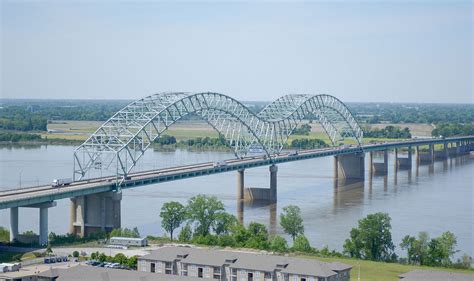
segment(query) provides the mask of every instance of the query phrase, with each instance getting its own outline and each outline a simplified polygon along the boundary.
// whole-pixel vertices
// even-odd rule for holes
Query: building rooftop
[[[329,277],[338,274],[330,268],[329,263],[322,262],[314,260],[298,259],[291,259],[288,264],[289,265],[280,271],[284,273],[297,274],[313,276],[324,277]],[[351,268],[351,266],[348,267]]]
[[[145,240],[147,238],[140,238],[124,237],[112,237],[109,239],[120,240],[124,240],[139,241]]]
[[[353,266],[337,262],[329,263],[316,260],[281,256],[259,253],[223,250],[205,249],[190,247],[166,246],[153,251],[148,255],[139,258],[139,259],[172,262],[179,259],[182,263],[201,265],[220,266],[228,264],[230,268],[253,270],[272,272],[277,269],[285,273],[295,273],[313,276],[324,277],[335,276],[339,271],[350,270]]]
[[[66,269],[54,269],[38,274],[38,276],[50,278],[58,277],[56,281],[102,281],[106,280],[123,281],[171,281],[175,280],[192,281],[203,280],[199,278],[179,276],[175,275],[169,275],[153,273],[125,270],[80,265]]]
[[[399,275],[401,281],[470,281],[474,280],[474,274],[468,274],[452,272],[443,271],[425,270],[415,270]]]

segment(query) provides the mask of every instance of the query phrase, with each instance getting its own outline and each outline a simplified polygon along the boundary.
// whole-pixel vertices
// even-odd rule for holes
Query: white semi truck
[[[63,179],[54,179],[52,183],[52,187],[55,187],[66,186],[72,183],[74,181],[70,178],[65,178]]]

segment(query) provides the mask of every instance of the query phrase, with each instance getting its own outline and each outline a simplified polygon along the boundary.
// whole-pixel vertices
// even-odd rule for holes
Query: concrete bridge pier
[[[277,176],[278,168],[276,165],[272,165],[269,167],[270,175],[270,200],[276,202],[277,200]]]
[[[339,155],[334,157],[334,178],[341,180],[364,180],[365,176],[365,165],[364,161],[365,155],[364,153],[353,153],[355,154]]]
[[[417,160],[417,164],[424,164],[428,163],[432,164],[434,161],[434,145],[430,144],[429,147],[429,149],[427,153],[424,153],[420,151],[419,146],[416,147]]]
[[[88,236],[89,234],[101,231],[110,232],[112,229],[121,227],[121,204],[122,194],[119,192],[105,192],[103,193],[99,193],[71,198],[70,221],[70,225],[69,229],[70,233],[83,237]]]
[[[395,160],[396,158],[395,164],[395,168],[406,169],[411,169],[412,165],[412,150],[411,146],[409,147],[408,148],[408,157],[398,157],[398,150],[396,147],[395,152]]]
[[[435,160],[444,160],[448,159],[449,156],[448,143],[443,143],[443,149],[440,151],[434,151]]]
[[[38,241],[40,245],[46,245],[48,242],[48,234],[49,236],[48,227],[48,209],[57,205],[55,201],[51,202],[26,206],[24,207],[33,208],[39,208],[39,241]],[[10,242],[19,241],[18,221],[19,222],[19,207],[14,207],[10,209]]]
[[[278,168],[276,165],[272,165],[269,167],[270,175],[270,188],[266,188],[250,187],[244,188],[243,185],[244,184],[243,179],[243,174],[238,173],[238,188],[237,186],[238,192],[238,199],[240,199],[240,191],[242,190],[244,191],[243,195],[243,199],[252,201],[254,200],[258,201],[263,200],[261,201],[266,201],[277,202],[277,174]]]
[[[237,171],[237,199],[239,200],[243,200],[244,198],[244,188],[245,188],[244,184],[245,170],[243,169]]]
[[[17,240],[18,238],[18,221],[19,217],[18,212],[18,207],[12,207],[14,208],[10,208],[10,242],[13,242]]]
[[[388,171],[388,152],[389,151],[385,150],[383,152],[383,162],[374,162],[374,157],[373,152],[371,152],[369,153],[370,159],[370,172],[374,174],[383,175],[387,175]]]

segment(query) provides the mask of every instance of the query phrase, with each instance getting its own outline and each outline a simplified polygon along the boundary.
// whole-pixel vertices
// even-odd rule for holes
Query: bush
[[[313,252],[313,250],[307,238],[303,235],[298,235],[300,236],[297,236],[293,244],[292,250],[295,251],[299,252],[303,252],[308,253]]]
[[[139,238],[140,236],[140,234],[137,227],[136,227],[132,229],[124,228],[118,228],[114,229],[110,232],[109,237],[122,237]]]
[[[197,244],[213,246],[214,245],[218,245],[218,237],[214,235],[209,234],[204,236],[200,235],[193,237],[192,242],[192,243]]]
[[[73,257],[78,258],[80,254],[79,253],[78,251],[74,251],[72,255]]]
[[[283,253],[288,251],[288,247],[286,239],[280,236],[276,235],[270,239],[270,249],[273,251]]]
[[[221,236],[218,239],[218,245],[222,247],[235,247],[237,243],[236,242],[235,238],[232,235],[226,234]]]
[[[187,243],[187,242],[191,241],[192,237],[192,233],[191,226],[188,224],[186,224],[182,229],[178,237],[179,242]]]

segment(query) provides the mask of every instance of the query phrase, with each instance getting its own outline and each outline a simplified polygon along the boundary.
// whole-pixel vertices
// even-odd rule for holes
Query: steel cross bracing
[[[118,179],[123,179],[131,170],[149,146],[171,126],[186,115],[195,114],[212,126],[226,141],[238,158],[246,155],[251,147],[260,146],[269,157],[280,152],[288,138],[301,122],[308,117],[320,122],[322,126],[334,145],[341,139],[349,137],[355,138],[360,145],[362,142],[363,132],[351,113],[341,101],[331,95],[285,95],[267,106],[259,113],[255,114],[240,102],[226,95],[208,92],[206,93],[164,93],[152,95],[133,102],[115,114],[108,120],[81,145],[74,152],[74,180],[83,179],[91,169],[101,169],[113,170]]]

